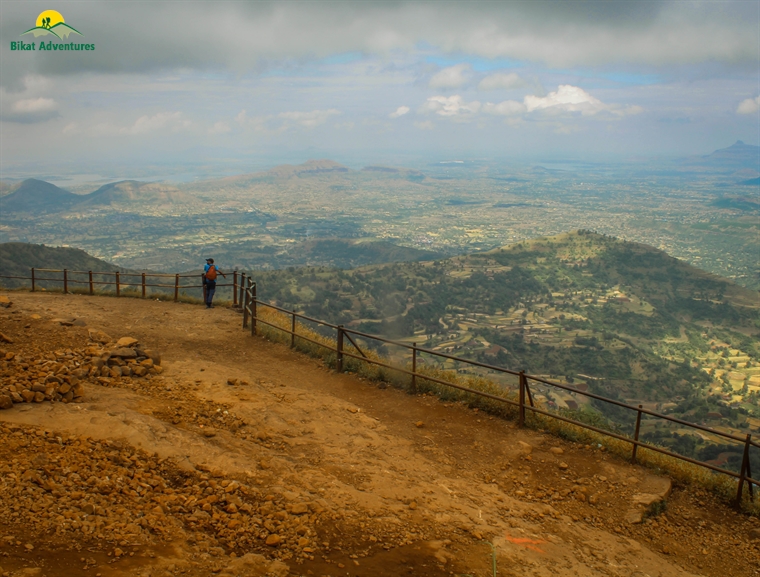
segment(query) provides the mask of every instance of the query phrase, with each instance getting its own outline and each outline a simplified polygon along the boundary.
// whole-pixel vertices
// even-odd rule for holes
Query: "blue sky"
[[[114,162],[133,163],[225,158],[293,161],[325,156],[355,164],[446,156],[532,160],[539,158],[623,159],[635,156],[679,156],[706,153],[739,140],[760,144],[760,2],[591,2],[557,2],[191,2],[58,2],[54,8],[85,37],[65,40],[95,43],[95,52],[11,52],[10,47],[50,3],[4,1],[0,6],[0,169],[6,173],[24,165]]]

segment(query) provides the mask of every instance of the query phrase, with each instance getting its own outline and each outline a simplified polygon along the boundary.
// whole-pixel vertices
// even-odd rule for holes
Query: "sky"
[[[412,164],[427,159],[575,159],[597,161],[706,154],[740,140],[760,145],[760,1],[553,1],[321,2],[127,1],[43,2],[1,0],[0,9],[0,175],[43,173],[51,166],[96,167],[101,164],[249,162],[260,166],[326,157],[352,166],[375,163]],[[25,34],[48,8],[55,10],[79,33],[63,38]],[[41,42],[91,44],[95,50],[72,51],[40,50]],[[35,50],[10,50],[17,42],[35,43]]]

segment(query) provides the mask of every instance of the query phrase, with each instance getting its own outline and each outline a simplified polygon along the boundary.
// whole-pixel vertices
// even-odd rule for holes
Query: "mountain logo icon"
[[[83,36],[78,30],[65,23],[63,16],[58,12],[54,10],[45,10],[37,16],[36,26],[21,34],[22,35],[32,34],[36,37],[43,36],[52,35],[60,39],[65,39],[72,34]]]

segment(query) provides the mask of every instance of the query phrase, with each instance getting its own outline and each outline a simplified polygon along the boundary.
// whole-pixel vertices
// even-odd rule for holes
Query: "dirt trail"
[[[434,397],[414,396],[325,369],[322,363],[241,331],[239,314],[229,309],[130,299],[13,292],[11,308],[0,309],[0,331],[14,340],[0,348],[21,355],[33,349],[57,351],[88,346],[88,328],[101,330],[115,339],[128,335],[162,354],[163,374],[144,379],[121,378],[99,385],[86,383],[85,403],[24,403],[0,412],[3,445],[0,449],[0,468],[6,466],[0,497],[0,574],[17,575],[242,575],[393,576],[492,575],[494,557],[499,576],[569,576],[663,577],[760,575],[760,546],[757,520],[738,515],[702,491],[673,486],[665,513],[633,525],[626,520],[636,495],[666,490],[670,481],[607,454],[604,450],[566,442]],[[121,491],[119,498],[139,503],[147,515],[108,498],[95,500],[87,515],[81,503],[70,510],[78,522],[60,529],[50,520],[45,531],[23,521],[25,516],[69,506],[65,492],[56,499],[13,484],[6,475],[45,474],[64,482],[66,460],[75,460],[81,474],[104,467],[138,468],[131,491]],[[108,539],[120,515],[137,526],[129,539]],[[51,319],[72,317],[83,320],[87,327],[63,326]],[[95,461],[100,453],[109,453],[111,461]]]

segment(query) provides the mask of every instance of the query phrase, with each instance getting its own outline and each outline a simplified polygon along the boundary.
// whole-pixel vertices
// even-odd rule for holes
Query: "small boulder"
[[[111,351],[111,357],[118,357],[123,359],[126,358],[136,358],[136,353],[133,349],[125,347],[121,347]]]
[[[553,447],[549,449],[550,452],[555,455],[562,455],[564,454],[564,450],[562,448],[558,447]]]
[[[266,541],[266,545],[271,547],[275,547],[279,546],[282,542],[282,538],[277,534],[271,534],[267,537]]]
[[[117,348],[123,348],[132,347],[138,344],[138,340],[131,337],[121,337],[116,343]]]
[[[92,329],[88,330],[90,340],[102,344],[106,344],[112,341],[110,336],[104,332],[100,330]]]
[[[294,503],[289,509],[289,513],[296,515],[301,515],[305,514],[309,512],[309,505],[306,503]]]
[[[0,409],[8,409],[12,408],[13,404],[13,402],[12,398],[8,395],[4,394],[0,394]]]
[[[7,296],[1,295],[0,296],[0,307],[7,308],[8,308],[12,305],[12,301]]]

